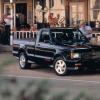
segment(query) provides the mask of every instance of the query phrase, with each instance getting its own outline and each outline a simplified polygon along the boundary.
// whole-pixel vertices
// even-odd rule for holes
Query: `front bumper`
[[[95,68],[100,68],[99,65],[100,67],[100,59],[88,59],[86,60],[81,59],[77,60],[71,60],[67,63],[69,67],[69,69],[76,69],[74,70],[78,69],[82,69],[83,67],[83,69],[88,68],[90,69]]]

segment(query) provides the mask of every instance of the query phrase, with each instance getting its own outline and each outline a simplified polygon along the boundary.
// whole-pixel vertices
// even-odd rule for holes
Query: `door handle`
[[[40,44],[37,45],[40,46]]]

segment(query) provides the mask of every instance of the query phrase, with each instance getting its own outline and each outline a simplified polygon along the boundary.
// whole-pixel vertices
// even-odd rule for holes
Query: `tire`
[[[19,58],[19,64],[21,69],[27,69],[31,68],[31,63],[28,63],[27,60],[27,55],[26,57],[25,53],[20,53]]]
[[[59,58],[56,58],[53,65],[54,65],[54,71],[55,71],[57,75],[62,76],[66,75],[68,70],[67,67],[67,65],[65,61],[62,57],[57,57]]]

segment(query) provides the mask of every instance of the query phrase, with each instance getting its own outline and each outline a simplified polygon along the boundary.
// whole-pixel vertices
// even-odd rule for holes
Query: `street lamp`
[[[45,14],[48,10],[47,6],[45,6],[45,4],[44,0],[43,0],[43,4],[41,12],[42,12],[42,23],[44,28],[45,24],[44,26],[45,23]]]
[[[48,8],[46,7],[44,7],[43,10],[40,11],[43,13],[43,24],[45,21],[45,14],[48,10]]]

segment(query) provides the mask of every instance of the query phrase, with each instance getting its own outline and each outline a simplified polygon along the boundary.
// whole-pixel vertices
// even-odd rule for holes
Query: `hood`
[[[92,47],[87,43],[88,44],[84,43],[86,44],[78,43],[74,43],[76,44],[68,45],[70,44],[65,44],[61,46],[62,45],[58,46],[57,46],[60,50],[64,50],[64,51],[68,50],[73,51],[77,51],[77,50],[81,52],[82,51],[91,51],[92,49]]]

